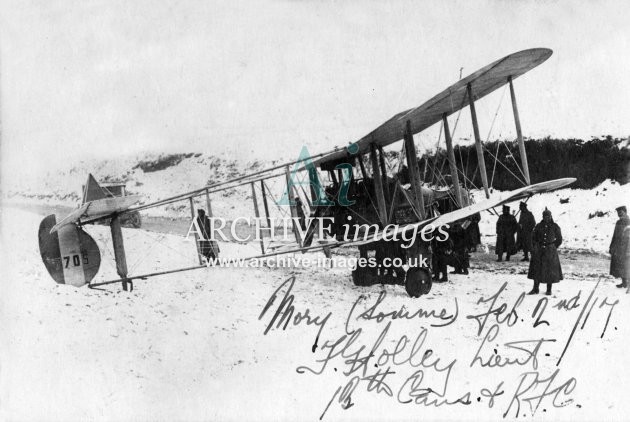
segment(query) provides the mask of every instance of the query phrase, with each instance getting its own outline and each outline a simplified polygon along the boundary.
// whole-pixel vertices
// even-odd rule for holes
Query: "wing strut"
[[[482,181],[486,197],[486,198],[490,198],[488,185],[487,174],[483,152],[483,149],[481,141],[475,108],[474,99],[472,88],[470,82],[467,86],[468,95],[474,134],[479,168]]]
[[[378,212],[380,220],[383,226],[387,226],[387,216],[385,200],[383,186],[383,180],[380,171],[379,163],[377,157],[377,151],[376,146],[373,142],[371,145],[370,154],[372,169],[373,182],[374,184],[377,203]]]
[[[379,145],[378,147],[379,163],[381,171],[382,181],[383,179],[384,194],[386,199],[391,200],[388,181],[387,176],[387,170],[385,162],[385,155],[382,147]],[[388,220],[386,215],[386,219],[387,225],[389,222],[389,218]]]
[[[451,176],[451,180],[454,188],[455,196],[457,203],[458,208],[463,206],[463,205],[459,182],[459,178],[451,136],[446,113],[444,113],[442,117],[448,157],[449,164]]]
[[[255,183],[253,182],[252,181],[251,186],[252,197],[254,208],[255,216],[258,221],[260,218],[260,214],[255,187]],[[258,232],[256,236],[260,236],[260,244],[261,252],[264,256],[265,252],[264,243],[263,238],[260,232]],[[256,227],[260,227],[259,226],[260,223],[257,223]]]
[[[299,233],[296,227],[295,220],[298,216],[296,207],[295,202],[295,197],[291,180],[291,172],[289,166],[285,166],[285,174],[287,190],[288,198],[290,207],[290,211],[292,230],[294,234],[297,243],[300,247],[302,244]]]
[[[362,156],[357,156],[356,159],[358,161],[360,168],[362,177],[365,182],[368,178],[367,172],[364,164]]]
[[[271,228],[271,224],[269,211],[268,202],[266,194],[266,190],[264,180],[260,180],[260,185],[262,194],[264,209],[266,219],[268,228]]]
[[[121,278],[123,290],[128,291],[128,284],[133,291],[133,285],[131,280],[127,278],[128,273],[121,226],[120,219],[120,215],[115,215],[111,220],[110,227],[111,233],[117,272]]]
[[[418,211],[419,216],[421,220],[425,220],[424,198],[422,192],[422,182],[420,178],[420,173],[418,163],[417,156],[410,120],[407,120],[404,135],[405,148],[409,174],[410,176],[410,181],[415,198],[414,206]]]
[[[515,93],[513,85],[512,77],[511,74],[508,78],[515,124],[516,128],[518,142],[522,165],[525,178],[528,185],[532,184],[531,183],[526,152],[522,134],[519,115],[516,100]]]
[[[209,218],[212,218],[213,216],[211,201],[208,188],[205,189],[206,204],[207,208],[206,213]]]

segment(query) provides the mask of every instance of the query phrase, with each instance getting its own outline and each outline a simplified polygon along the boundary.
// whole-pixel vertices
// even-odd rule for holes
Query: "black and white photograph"
[[[630,419],[630,216],[630,4],[624,1],[500,0],[269,0],[253,1],[177,0],[5,0],[0,2],[0,268],[0,421],[595,421],[624,421]]]

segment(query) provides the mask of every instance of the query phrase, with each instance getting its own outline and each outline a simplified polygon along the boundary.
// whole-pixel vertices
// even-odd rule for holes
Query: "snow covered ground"
[[[210,268],[135,281],[134,292],[124,292],[115,284],[101,290],[55,285],[40,260],[37,243],[37,228],[42,215],[3,206],[2,225],[3,293],[0,300],[2,335],[0,391],[0,416],[4,420],[290,420],[403,420],[530,420],[626,420],[629,411],[630,363],[626,357],[629,332],[630,296],[614,287],[613,280],[606,277],[608,261],[596,255],[568,250],[560,256],[566,279],[554,287],[554,296],[519,296],[530,289],[525,262],[495,263],[493,254],[476,253],[470,276],[453,275],[449,283],[434,285],[429,295],[411,300],[400,286],[355,287],[346,268]],[[612,232],[613,214],[588,220],[585,210],[611,211],[626,187],[608,185],[597,194],[597,204],[578,191],[564,191],[529,201],[538,220],[543,205],[549,206],[571,244],[598,251]],[[124,229],[129,266],[135,273],[195,264],[194,245],[180,236]],[[88,228],[101,247],[103,262],[95,282],[115,277],[107,226]],[[256,252],[257,244],[221,244],[224,255]],[[291,305],[294,309],[285,331],[277,323]],[[593,229],[571,227],[594,220]],[[487,220],[481,230],[489,234],[492,221]],[[504,367],[482,367],[490,360]],[[434,316],[411,317],[420,310]],[[568,197],[569,204],[560,204],[558,199]]]
[[[123,292],[117,284],[99,290],[55,285],[42,265],[37,246],[37,228],[43,216],[33,212],[54,205],[76,206],[81,183],[89,170],[99,179],[124,180],[130,192],[143,194],[146,203],[268,166],[262,163],[241,164],[229,159],[190,154],[163,170],[145,172],[135,164],[161,162],[163,157],[130,157],[126,160],[85,162],[65,170],[19,178],[3,196],[7,202],[38,204],[36,208],[2,206],[2,264],[4,292],[0,301],[3,340],[0,373],[0,416],[7,420],[269,420],[333,420],[494,420],[519,418],[541,420],[624,420],[630,407],[624,395],[629,386],[630,364],[625,356],[629,328],[630,296],[614,287],[605,255],[616,218],[615,209],[630,197],[630,186],[607,181],[593,190],[566,189],[533,197],[528,203],[538,222],[545,207],[550,208],[566,239],[560,253],[566,279],[554,288],[554,296],[519,296],[530,289],[526,262],[495,263],[493,254],[495,215],[483,212],[480,226],[484,248],[473,257],[471,275],[452,275],[449,283],[434,285],[429,295],[411,300],[401,286],[354,287],[348,268],[210,268],[135,281],[134,292]],[[156,218],[145,225],[152,230],[123,229],[130,273],[136,274],[197,265],[195,245]],[[253,215],[248,187],[212,196],[215,216]],[[88,230],[98,243],[102,254],[101,269],[94,282],[117,278],[108,227],[91,225]],[[222,243],[222,256],[251,256],[259,253],[259,244]],[[188,218],[188,204],[181,203],[152,210],[145,217]],[[322,253],[308,253],[311,260],[324,257]],[[337,251],[335,256],[353,255],[347,251]]]

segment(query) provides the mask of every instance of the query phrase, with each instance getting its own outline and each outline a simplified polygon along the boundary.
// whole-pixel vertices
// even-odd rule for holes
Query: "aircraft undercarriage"
[[[381,241],[359,246],[359,253],[364,262],[371,262],[376,265],[358,266],[352,273],[353,283],[358,286],[369,286],[377,284],[403,285],[410,296],[416,298],[430,292],[432,284],[432,278],[430,265],[421,265],[425,262],[431,264],[431,253],[428,243],[424,242],[413,245],[407,249],[402,248],[401,243],[395,242],[385,242]]]

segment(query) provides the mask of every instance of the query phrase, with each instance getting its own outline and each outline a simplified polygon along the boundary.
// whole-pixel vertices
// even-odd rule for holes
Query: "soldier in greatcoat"
[[[515,234],[518,228],[518,224],[515,217],[510,212],[510,207],[503,205],[503,213],[499,217],[496,224],[496,253],[498,257],[497,261],[501,263],[503,253],[506,253],[506,261],[510,261],[510,256],[516,252],[515,243]]]
[[[533,230],[536,224],[533,214],[527,209],[527,205],[525,202],[521,202],[519,206],[520,210],[520,215],[518,225],[517,245],[523,250],[524,256],[522,261],[529,261],[529,254],[532,250],[532,238]]]
[[[448,282],[448,263],[453,252],[453,242],[450,237],[443,241],[439,241],[435,238],[432,242],[432,263],[434,278],[433,277],[434,282]]]
[[[476,213],[469,218],[470,223],[465,229],[465,233],[466,243],[467,249],[471,252],[476,252],[477,248],[481,243],[481,237],[480,233],[479,224],[481,217],[480,213]]]
[[[609,253],[611,254],[610,275],[617,278],[621,278],[621,283],[616,287],[623,288],[627,287],[627,283],[630,272],[630,252],[629,248],[630,226],[630,218],[627,214],[627,207],[621,206],[616,209],[619,219],[617,220],[609,249]]]
[[[450,274],[463,274],[467,276],[468,272],[470,256],[467,247],[466,230],[461,223],[454,223],[449,230],[449,236],[453,243],[453,252],[447,260],[447,264],[455,268]]]
[[[543,220],[535,226],[532,236],[532,255],[529,268],[528,278],[535,280],[533,288],[528,294],[538,294],[540,283],[547,284],[547,288],[546,295],[551,295],[552,288],[552,284],[558,282],[563,279],[563,276],[558,254],[557,249],[562,244],[562,236],[560,227],[554,222],[550,211],[547,208],[543,213]]]
[[[197,226],[200,232],[199,235],[200,254],[210,261],[217,258],[220,251],[218,243],[214,240],[211,239],[211,223],[209,218],[203,209],[198,209]]]

